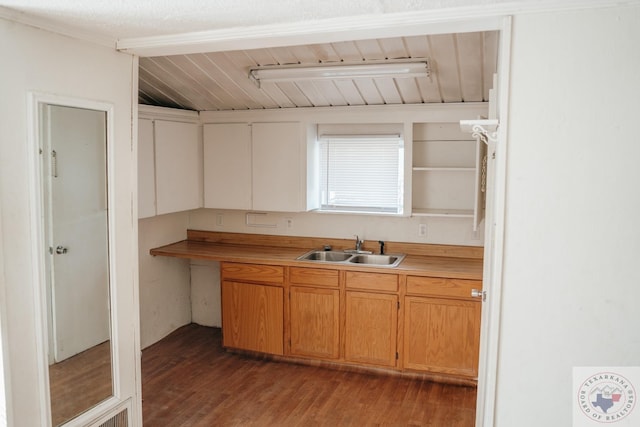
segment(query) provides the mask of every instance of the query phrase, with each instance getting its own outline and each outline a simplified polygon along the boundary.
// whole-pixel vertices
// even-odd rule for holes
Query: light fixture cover
[[[402,78],[429,77],[430,71],[426,60],[414,62],[395,62],[375,64],[353,64],[305,67],[289,66],[250,69],[249,78],[259,85],[263,82],[289,82],[313,80],[365,78],[379,78],[383,77]]]

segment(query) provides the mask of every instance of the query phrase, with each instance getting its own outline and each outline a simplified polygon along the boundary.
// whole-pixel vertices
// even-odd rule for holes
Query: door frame
[[[502,291],[502,279],[504,252],[504,232],[506,193],[508,108],[509,99],[512,26],[512,16],[504,16],[501,23],[498,52],[497,83],[496,112],[499,123],[494,140],[488,139],[487,157],[493,160],[488,162],[487,179],[487,196],[485,208],[483,276],[483,291],[486,298],[482,304],[480,343],[476,408],[476,426],[493,426],[495,422],[495,410],[499,353]]]
[[[48,371],[50,340],[48,325],[49,319],[47,306],[48,264],[46,257],[47,249],[47,203],[43,200],[46,194],[44,176],[46,169],[43,157],[44,143],[42,139],[42,105],[49,104],[102,111],[106,112],[107,205],[111,211],[115,197],[115,140],[114,105],[106,102],[39,92],[28,92],[28,133],[30,164],[30,177],[31,227],[32,271],[37,283],[33,290],[34,294],[36,335],[38,339],[36,343],[36,356],[38,363],[39,406],[46,409],[41,412],[41,426],[51,426],[51,411],[49,375]],[[120,368],[120,355],[118,335],[117,287],[114,283],[116,276],[115,215],[109,213],[107,222],[109,255],[109,289],[112,371],[113,391],[112,396],[69,421],[65,426],[75,426],[86,425],[91,419],[121,403]]]

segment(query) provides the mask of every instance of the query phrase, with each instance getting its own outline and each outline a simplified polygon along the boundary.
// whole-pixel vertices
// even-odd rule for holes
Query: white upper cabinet
[[[141,117],[138,122],[138,218],[144,218],[164,214],[194,209],[202,207],[202,150],[198,117],[198,113],[194,112],[155,107],[140,106]]]
[[[197,166],[201,163],[201,155],[199,147],[198,124],[155,120],[156,193],[157,197],[157,215],[194,209],[201,207],[201,191],[202,185],[201,168]]]
[[[297,122],[274,122],[270,123],[221,123],[204,125],[204,206],[209,208],[296,212],[304,210],[305,202],[302,187],[303,179],[301,175],[303,162],[301,155],[304,137],[301,124]]]
[[[155,170],[153,125],[153,121],[148,119],[140,119],[138,126],[138,218],[144,218],[151,217],[156,215],[156,205]]]
[[[301,170],[302,162],[300,154],[303,141],[303,136],[300,123],[253,123],[252,128],[252,135],[253,147],[252,152],[253,174],[252,178],[253,198],[253,210],[296,212],[304,210],[306,203],[303,199],[301,188]]]
[[[204,171],[204,208],[241,209],[248,210],[252,208],[251,189],[252,185],[251,178],[252,174],[251,167],[251,126],[246,123],[226,123],[222,124],[205,124],[203,129]]]

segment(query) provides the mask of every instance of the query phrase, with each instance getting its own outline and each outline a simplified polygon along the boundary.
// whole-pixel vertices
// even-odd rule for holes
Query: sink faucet
[[[358,235],[355,235],[356,239],[355,248],[356,251],[361,251],[363,242],[364,241],[359,239]]]

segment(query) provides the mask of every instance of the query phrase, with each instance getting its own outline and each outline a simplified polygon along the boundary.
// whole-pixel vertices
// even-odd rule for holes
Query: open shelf
[[[445,217],[456,218],[474,218],[474,210],[458,209],[414,209],[412,213],[414,217],[415,216]]]
[[[484,145],[469,134],[461,131],[459,123],[415,123],[413,129],[412,170],[412,216],[455,218],[469,218],[473,220],[474,231],[482,219],[484,202],[480,187],[482,160],[486,151]]]
[[[413,171],[417,172],[422,171],[427,171],[450,172],[461,172],[459,171],[468,172],[475,172],[477,168],[473,167],[412,167]]]

